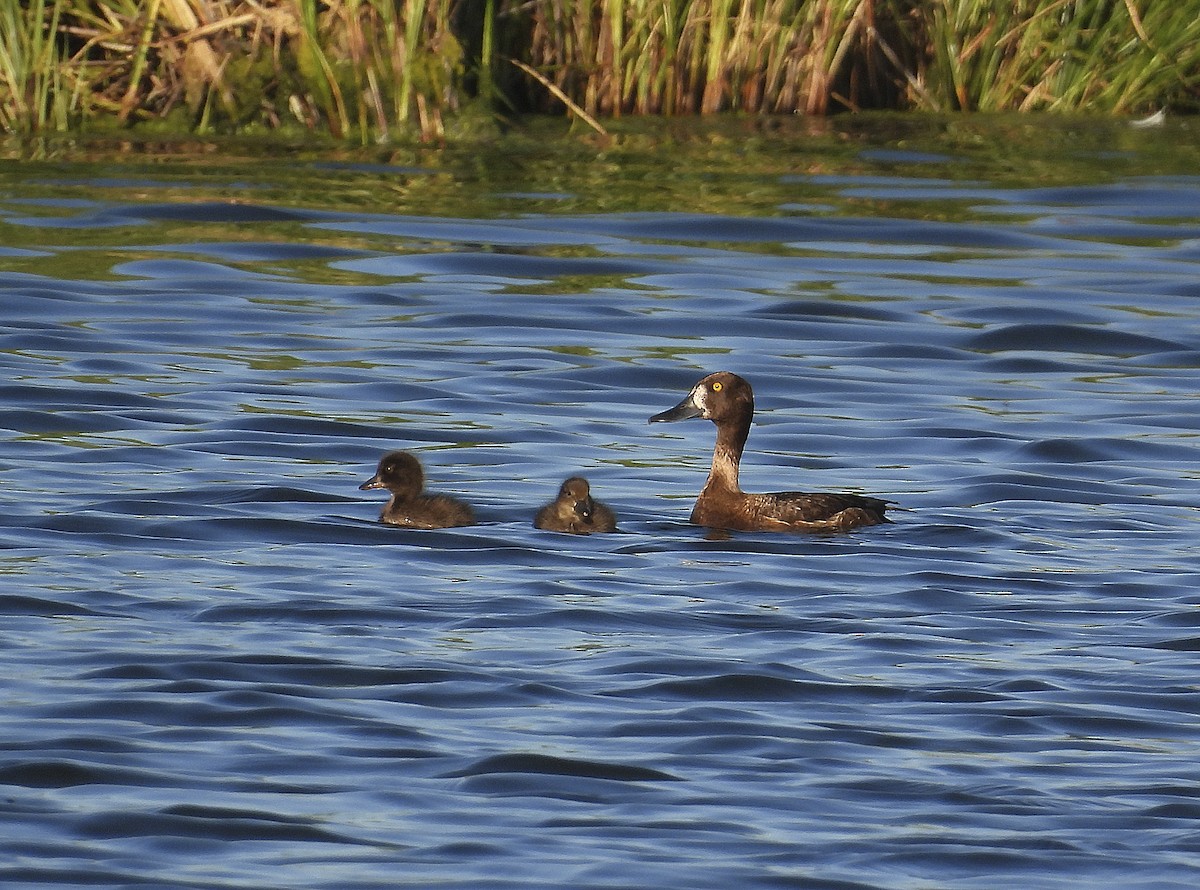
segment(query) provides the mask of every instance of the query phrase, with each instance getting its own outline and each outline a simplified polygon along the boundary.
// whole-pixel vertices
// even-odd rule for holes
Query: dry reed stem
[[[597,121],[582,108],[578,105],[557,86],[534,69],[524,63],[514,59],[505,59],[539,82],[564,103],[568,109],[601,135],[608,136],[608,131]]]

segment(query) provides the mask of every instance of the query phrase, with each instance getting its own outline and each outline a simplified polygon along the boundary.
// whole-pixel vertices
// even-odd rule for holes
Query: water
[[[828,131],[685,141],[657,155],[631,137],[623,152],[577,139],[503,148],[531,162],[475,165],[454,151],[399,158],[290,155],[272,165],[211,156],[70,153],[9,166],[0,200],[3,349],[2,693],[3,881],[4,886],[804,888],[1185,887],[1200,881],[1200,591],[1196,393],[1200,387],[1200,178],[1190,175],[1197,138],[1186,124],[1134,135],[1115,123],[899,127],[844,120]],[[715,369],[737,370],[755,384],[759,410],[742,476],[745,489],[851,489],[897,500],[894,523],[839,536],[740,534],[717,541],[686,522],[713,444],[711,424],[646,425]],[[375,523],[383,498],[356,490],[386,449],[418,452],[433,488],[469,498],[482,522],[467,529],[411,533]],[[576,471],[619,513],[621,534],[580,538],[533,530],[531,516]]]

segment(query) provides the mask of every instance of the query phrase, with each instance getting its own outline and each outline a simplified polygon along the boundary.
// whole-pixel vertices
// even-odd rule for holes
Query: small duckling
[[[433,529],[474,525],[473,511],[469,505],[450,496],[437,494],[423,494],[424,472],[418,459],[409,452],[395,451],[384,456],[379,462],[376,474],[368,481],[359,486],[359,490],[387,489],[392,495],[380,516],[380,521],[388,524],[412,528]]]
[[[541,529],[578,534],[589,534],[595,532],[613,532],[616,528],[616,516],[610,508],[591,497],[589,484],[586,479],[576,476],[564,480],[556,500],[541,507],[534,518],[534,527]]]

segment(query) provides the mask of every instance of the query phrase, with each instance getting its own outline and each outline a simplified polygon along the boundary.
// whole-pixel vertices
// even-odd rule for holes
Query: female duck
[[[424,475],[420,462],[411,452],[395,451],[384,456],[379,462],[376,474],[368,481],[359,486],[359,490],[387,489],[392,495],[380,516],[380,521],[393,525],[423,529],[434,529],[470,525],[474,523],[473,511],[469,505],[449,496],[423,493]]]
[[[753,393],[748,381],[730,372],[717,372],[700,380],[685,399],[673,408],[651,417],[649,422],[667,422],[699,417],[711,419],[718,429],[710,473],[691,514],[692,523],[712,528],[748,531],[788,530],[818,532],[843,530],[886,522],[885,513],[888,501],[852,494],[785,492],[769,494],[749,494],[741,492],[739,484],[739,465],[754,413]]]
[[[616,517],[612,510],[602,503],[593,499],[590,494],[590,486],[586,479],[576,476],[564,481],[555,500],[543,506],[536,514],[534,524],[535,528],[579,534],[589,534],[595,532],[613,532],[616,528]]]

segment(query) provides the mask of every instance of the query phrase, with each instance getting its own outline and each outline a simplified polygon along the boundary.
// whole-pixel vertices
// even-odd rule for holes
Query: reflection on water
[[[0,756],[8,815],[0,874],[6,885],[362,886],[512,886],[799,887],[1190,886],[1196,879],[1197,688],[1197,390],[1200,385],[1200,187],[1189,128],[1129,132],[1114,124],[951,122],[842,121],[827,131],[700,128],[661,151],[644,135],[614,146],[513,137],[506,164],[472,163],[468,152],[390,159],[292,155],[271,166],[218,156],[51,158],[8,167],[0,193],[5,519],[0,525],[6,732]],[[849,489],[897,500],[894,523],[841,536],[711,535],[686,523],[713,446],[711,424],[646,425],[703,373],[726,367],[755,383],[758,412],[742,474],[747,490]],[[419,453],[432,487],[472,501],[481,524],[424,533],[385,527],[357,485],[393,447]],[[534,530],[532,513],[576,472],[621,516],[621,533],[580,538]]]

